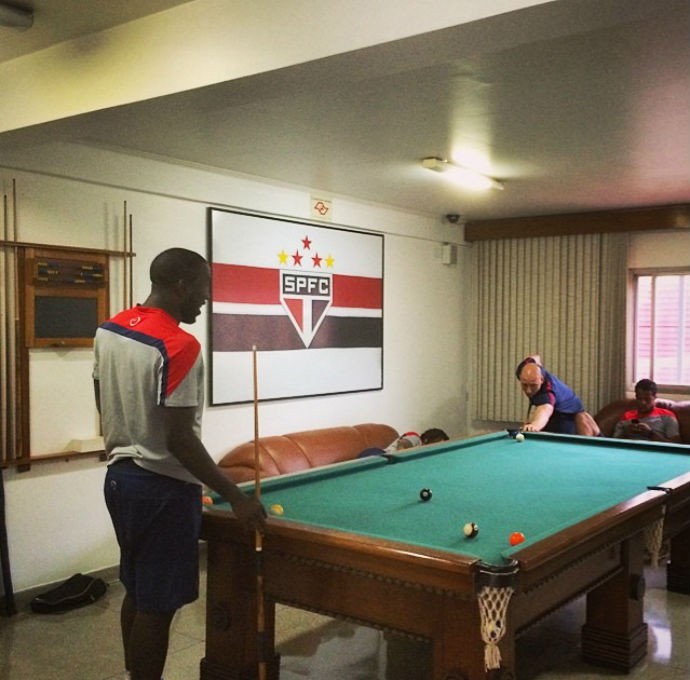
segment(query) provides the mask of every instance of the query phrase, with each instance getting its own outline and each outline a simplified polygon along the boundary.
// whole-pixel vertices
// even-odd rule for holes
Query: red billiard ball
[[[512,532],[509,538],[509,542],[511,546],[515,546],[525,541],[525,535],[521,532]]]

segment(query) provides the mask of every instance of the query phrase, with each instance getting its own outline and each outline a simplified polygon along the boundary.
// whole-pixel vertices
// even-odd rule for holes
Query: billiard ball
[[[205,505],[212,505],[214,502],[212,497],[208,495],[203,495],[202,498],[202,504]]]
[[[463,530],[464,533],[467,538],[475,538],[479,532],[479,528],[477,524],[473,522],[469,522],[464,525]]]
[[[515,546],[525,541],[525,535],[521,532],[512,532],[509,538],[509,542],[511,546]]]
[[[272,504],[269,509],[269,510],[272,515],[279,516],[283,516],[284,514],[284,509],[282,505],[278,504]]]
[[[419,495],[420,499],[425,502],[428,501],[432,498],[432,494],[431,490],[427,488],[424,488],[420,490]]]
[[[525,436],[522,432],[518,432],[515,437],[516,441],[517,441],[521,442],[525,440]]]

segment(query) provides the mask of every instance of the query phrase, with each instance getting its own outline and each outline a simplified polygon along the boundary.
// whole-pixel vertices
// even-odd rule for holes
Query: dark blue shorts
[[[544,429],[545,432],[576,435],[575,414],[568,414],[554,411],[552,415]]]
[[[118,462],[108,466],[104,486],[105,499],[113,524],[120,549],[120,578],[129,596],[134,599],[138,610],[148,612],[171,612],[198,598],[199,586],[199,561],[198,544],[202,513],[201,486],[154,473],[143,469],[130,460]]]

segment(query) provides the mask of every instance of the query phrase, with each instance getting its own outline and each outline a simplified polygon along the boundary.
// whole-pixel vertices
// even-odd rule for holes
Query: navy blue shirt
[[[543,431],[570,434],[575,434],[574,415],[585,410],[580,399],[570,387],[542,368],[544,380],[540,389],[530,399],[530,404],[535,407],[547,404],[553,406],[554,412]]]

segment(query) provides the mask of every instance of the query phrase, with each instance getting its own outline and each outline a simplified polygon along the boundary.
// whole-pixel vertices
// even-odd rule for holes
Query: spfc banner
[[[210,329],[211,405],[253,401],[252,348],[257,348],[258,395],[261,400],[289,398],[381,389],[383,352],[383,236],[246,212],[209,208],[209,259],[212,269]]]

